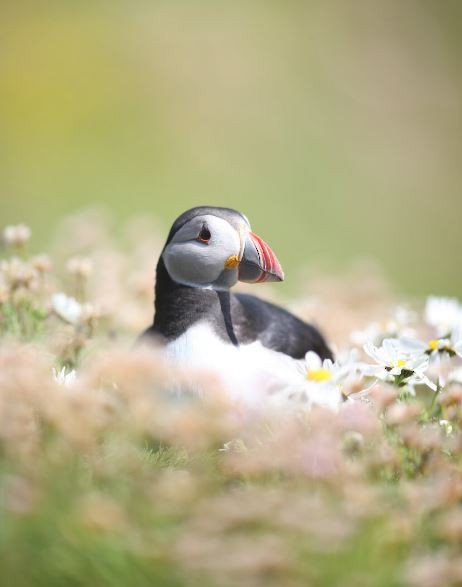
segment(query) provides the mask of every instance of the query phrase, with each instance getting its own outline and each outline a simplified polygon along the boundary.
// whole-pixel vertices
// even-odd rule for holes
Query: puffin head
[[[192,287],[221,290],[226,290],[236,284],[238,280],[250,283],[259,283],[269,281],[282,281],[284,276],[281,266],[272,250],[262,239],[252,232],[247,218],[239,212],[228,208],[203,206],[190,209],[177,218],[171,229],[162,253],[162,258],[169,275],[175,282]]]

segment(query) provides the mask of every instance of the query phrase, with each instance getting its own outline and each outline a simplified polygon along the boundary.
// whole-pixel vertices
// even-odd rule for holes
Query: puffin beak
[[[255,233],[249,232],[246,238],[243,255],[239,265],[238,273],[238,277],[240,281],[251,283],[258,283],[270,281],[282,281],[284,278],[284,273],[278,260],[271,248],[259,237]]]

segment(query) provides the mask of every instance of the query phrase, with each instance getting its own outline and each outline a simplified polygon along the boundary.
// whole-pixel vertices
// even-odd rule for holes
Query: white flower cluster
[[[435,393],[441,391],[448,382],[462,382],[462,307],[457,300],[431,297],[427,301],[424,315],[428,337],[425,341],[420,339],[409,323],[417,318],[413,312],[399,312],[399,324],[394,321],[395,335],[390,337],[388,330],[381,332],[374,327],[374,336],[379,342],[368,340],[361,346],[366,358],[372,361],[360,360],[360,350],[353,350],[347,353],[338,353],[335,361],[328,359],[322,360],[315,352],[309,351],[303,360],[294,360],[280,353],[269,354],[260,346],[250,344],[246,352],[226,346],[223,357],[216,353],[214,357],[217,374],[229,373],[230,363],[236,367],[228,377],[231,395],[254,405],[268,404],[278,406],[309,407],[313,405],[321,405],[334,409],[338,408],[346,397],[349,401],[363,397],[380,381],[393,385],[404,392],[415,394],[415,386],[425,386]],[[90,319],[96,311],[90,304],[83,304],[61,292],[52,297],[53,312],[64,321],[77,327]],[[69,385],[74,382],[76,373],[63,370],[55,373],[55,380],[62,385]],[[258,374],[253,370],[258,365]]]
[[[347,393],[349,398],[362,397],[378,381],[383,381],[394,385],[411,394],[415,394],[415,385],[425,385],[434,392],[438,392],[449,382],[462,382],[462,367],[456,363],[462,355],[462,306],[456,299],[431,297],[427,300],[424,317],[431,336],[425,341],[418,339],[415,331],[409,324],[415,317],[413,313],[402,310],[396,311],[394,320],[386,324],[382,332],[376,323],[372,325],[361,334],[354,333],[354,339],[358,342],[365,342],[362,346],[365,353],[374,363],[358,361],[353,351],[346,357],[341,357],[334,362],[328,359],[323,361],[313,352],[307,353],[305,360],[299,363],[299,370],[304,376],[304,383],[292,386],[298,390],[293,396],[313,404],[319,404],[334,407],[340,403],[343,394]],[[354,382],[359,389],[353,393],[351,389]],[[394,335],[390,336],[390,330],[394,330]]]

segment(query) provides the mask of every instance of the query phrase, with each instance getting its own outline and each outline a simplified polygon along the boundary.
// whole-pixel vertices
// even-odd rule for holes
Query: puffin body
[[[174,222],[157,265],[155,293],[155,313],[153,325],[141,336],[143,340],[155,337],[164,343],[170,358],[185,366],[220,370],[220,364],[229,371],[230,362],[242,373],[251,365],[258,368],[303,358],[308,351],[315,351],[321,359],[332,358],[332,353],[318,330],[280,307],[248,294],[232,294],[230,289],[238,280],[251,283],[282,280],[284,276],[280,264],[270,247],[251,231],[247,218],[233,209],[201,206],[187,211]]]

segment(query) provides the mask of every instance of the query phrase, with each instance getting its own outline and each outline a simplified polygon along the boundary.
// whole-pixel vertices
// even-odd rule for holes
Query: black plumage
[[[216,334],[223,340],[235,345],[250,343],[259,340],[264,347],[284,353],[296,359],[303,358],[306,353],[311,350],[315,352],[322,358],[332,358],[332,354],[322,335],[315,327],[304,322],[279,306],[262,300],[252,295],[192,287],[175,282],[170,276],[161,255],[157,267],[155,293],[155,313],[153,325],[143,334],[143,338],[155,336],[166,342],[172,342],[199,321],[208,323]],[[172,227],[165,246],[167,246],[178,229],[197,214],[214,214],[226,219],[234,226],[246,219],[236,211],[224,208],[200,207],[188,211],[178,218]]]

